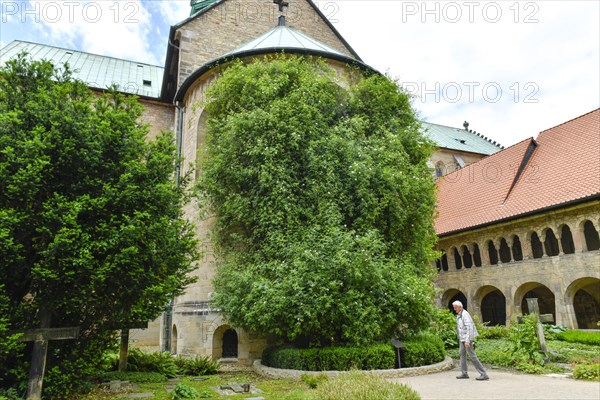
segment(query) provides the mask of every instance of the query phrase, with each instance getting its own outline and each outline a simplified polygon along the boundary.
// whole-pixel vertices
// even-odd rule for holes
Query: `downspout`
[[[177,124],[176,135],[177,151],[176,155],[177,159],[176,174],[176,184],[178,188],[180,184],[181,174],[182,139],[183,117],[185,107],[180,106],[179,102],[176,102],[175,105],[177,109]],[[171,351],[171,326],[173,321],[174,305],[174,299],[170,299],[166,307],[164,319],[164,351]]]

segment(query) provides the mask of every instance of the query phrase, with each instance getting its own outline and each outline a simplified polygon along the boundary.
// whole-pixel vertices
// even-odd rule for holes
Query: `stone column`
[[[574,224],[575,228],[573,234],[573,239],[575,248],[575,252],[584,252],[588,250],[587,248],[587,244],[585,239],[584,230],[584,224],[579,223],[581,224]]]
[[[456,248],[455,246],[451,246],[450,248],[450,252],[447,255],[449,270],[450,272],[451,268],[452,266],[454,271],[458,270],[456,262],[455,254],[454,249]]]
[[[565,254],[563,250],[562,241],[561,243],[562,237],[562,229],[560,229],[556,228],[556,231],[555,236],[557,240],[558,250],[558,255],[561,256]]]
[[[503,263],[501,260],[500,253],[501,243],[501,239],[494,239],[493,242],[494,246],[496,250],[497,256],[497,261],[498,259],[497,265],[502,265]]]
[[[525,240],[521,242],[523,243],[522,244],[523,260],[528,260],[533,258],[531,235],[526,233],[524,235]]]
[[[509,263],[513,263],[515,260],[513,253],[513,249],[514,239],[514,235],[512,239],[506,241],[509,252],[510,258]]]
[[[555,324],[564,326],[571,329],[577,329],[577,322],[574,307],[571,300],[562,296],[563,290],[559,290],[554,292],[555,296],[555,307],[556,319]]]
[[[488,248],[487,243],[485,241],[483,247],[478,241],[477,243],[480,250],[480,255],[482,263],[482,267],[491,265],[490,264],[489,252]]]
[[[546,235],[536,231],[537,234],[541,244],[542,256],[541,258],[545,258],[548,257],[546,253],[545,246],[545,237]]]

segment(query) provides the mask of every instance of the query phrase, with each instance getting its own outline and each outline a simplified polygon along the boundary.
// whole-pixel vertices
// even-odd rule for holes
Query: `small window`
[[[143,85],[146,86],[151,86],[152,84],[153,83],[149,80],[143,80]]]

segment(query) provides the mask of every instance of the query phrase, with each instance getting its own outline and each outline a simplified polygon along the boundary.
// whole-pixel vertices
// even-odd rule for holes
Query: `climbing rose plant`
[[[434,211],[434,183],[427,163],[432,151],[432,143],[422,135],[408,94],[389,78],[348,68],[345,72],[349,86],[336,83],[340,77],[321,60],[280,55],[249,63],[235,62],[225,70],[208,91],[204,112],[208,115],[206,142],[201,155],[198,187],[204,210],[217,215],[212,234],[219,261],[215,279],[214,301],[231,323],[302,346],[326,346],[343,343],[362,344],[389,338],[400,330],[415,331],[427,326],[432,312],[431,260],[435,236],[432,226]]]

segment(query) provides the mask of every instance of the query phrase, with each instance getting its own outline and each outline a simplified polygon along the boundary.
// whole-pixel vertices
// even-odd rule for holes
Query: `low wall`
[[[452,369],[453,367],[453,361],[451,357],[447,356],[442,362],[435,364],[410,368],[391,369],[383,370],[370,370],[366,372],[378,375],[387,378],[394,378],[416,376],[430,374]],[[301,375],[305,374],[310,375],[317,375],[324,374],[331,378],[348,371],[306,371],[286,369],[280,369],[263,366],[260,359],[254,361],[253,366],[254,371],[260,375],[275,378],[283,378],[300,379]]]

